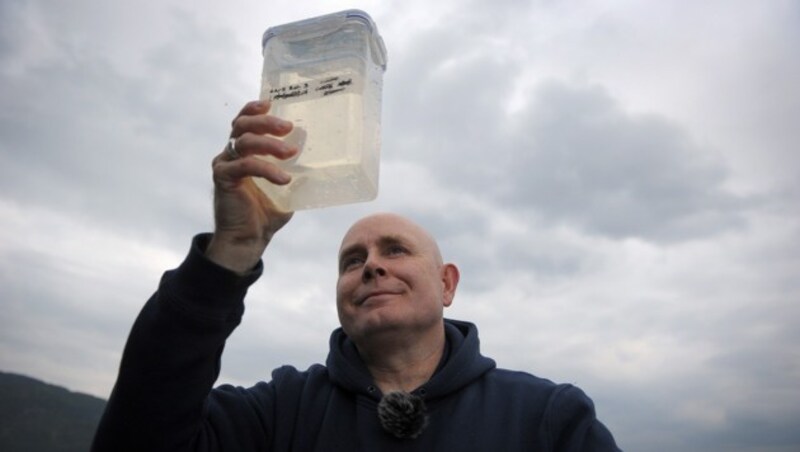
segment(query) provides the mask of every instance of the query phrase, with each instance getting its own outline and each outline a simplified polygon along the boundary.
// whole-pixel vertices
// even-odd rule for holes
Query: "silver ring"
[[[239,159],[241,156],[237,150],[236,149],[236,138],[230,138],[226,146],[225,147],[225,151],[227,154],[231,159],[232,160]]]

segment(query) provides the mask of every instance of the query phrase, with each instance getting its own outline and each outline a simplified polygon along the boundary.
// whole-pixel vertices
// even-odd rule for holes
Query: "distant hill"
[[[0,372],[0,451],[7,452],[87,452],[106,403],[104,400],[89,395],[72,392],[64,388],[48,384],[26,376],[9,373]]]

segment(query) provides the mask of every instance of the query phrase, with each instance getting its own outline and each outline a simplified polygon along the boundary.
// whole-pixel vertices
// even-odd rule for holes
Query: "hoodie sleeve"
[[[209,410],[220,406],[208,397],[220,370],[220,359],[226,339],[240,322],[244,309],[244,297],[250,285],[257,280],[263,270],[260,262],[247,276],[240,276],[209,261],[203,253],[210,237],[209,233],[195,236],[189,254],[178,268],[165,273],[156,292],[143,307],[133,326],[123,353],[118,377],[95,436],[92,451],[159,451],[216,450],[217,434],[224,435],[215,424],[215,418],[238,417],[245,423],[257,423],[258,414],[247,406],[254,401],[244,397],[227,404],[228,413],[211,415]]]
[[[596,417],[594,405],[591,399],[580,389],[572,385],[563,384],[558,386],[549,400],[545,415],[545,425],[550,440],[551,450],[559,452],[606,451],[620,451],[611,433]]]

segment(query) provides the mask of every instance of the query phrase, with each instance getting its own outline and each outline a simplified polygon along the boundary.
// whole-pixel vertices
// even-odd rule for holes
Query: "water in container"
[[[281,210],[291,211],[372,200],[377,196],[380,154],[380,127],[382,80],[386,65],[385,47],[372,19],[363,11],[350,10],[269,28],[263,38],[264,63],[260,98],[271,100],[271,114],[294,123],[294,130],[282,139],[299,147],[300,153],[290,160],[281,161],[270,156],[262,157],[276,163],[292,175],[292,182],[284,186],[275,185],[261,178],[255,178],[256,183]]]

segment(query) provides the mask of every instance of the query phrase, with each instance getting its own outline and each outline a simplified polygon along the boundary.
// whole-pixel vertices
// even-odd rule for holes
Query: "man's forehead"
[[[414,240],[420,236],[420,231],[412,224],[406,221],[393,221],[389,218],[373,218],[369,217],[354,224],[348,231],[343,238],[342,243],[342,248],[361,242],[392,241],[403,241]]]
[[[383,241],[404,241],[415,242],[423,240],[428,234],[419,226],[405,218],[394,214],[378,214],[361,219],[356,222],[348,231],[343,238],[340,250],[342,250],[356,244]]]

